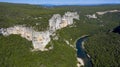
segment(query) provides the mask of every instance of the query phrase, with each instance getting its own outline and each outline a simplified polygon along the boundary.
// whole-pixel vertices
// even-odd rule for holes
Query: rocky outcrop
[[[120,10],[109,10],[109,11],[97,12],[95,12],[99,15],[103,15],[107,13],[109,13],[120,12]]]
[[[53,17],[49,20],[49,24],[50,28],[49,27],[50,31],[54,32],[58,29],[60,29],[60,23],[62,22],[61,17],[61,15],[57,14],[53,15]]]
[[[33,45],[35,49],[43,51],[47,49],[45,49],[46,45],[50,42],[50,35],[49,31],[46,31],[42,32],[34,32],[32,38],[33,36],[32,41]]]
[[[96,16],[99,15],[103,15],[107,13],[113,13],[120,12],[120,10],[107,10],[109,11],[97,12],[95,14],[89,15],[84,15],[87,17],[91,19],[91,18],[95,19],[99,18]],[[97,14],[97,15],[96,15],[96,14]]]
[[[48,43],[50,42],[51,38],[50,39],[51,34],[53,37],[55,35],[55,31],[62,28],[67,26],[73,24],[73,19],[79,19],[79,15],[75,12],[66,12],[65,15],[64,14],[62,18],[61,15],[57,14],[52,15],[54,16],[49,20],[49,29],[45,31],[41,31],[39,32],[32,29],[34,28],[26,27],[23,25],[17,25],[13,27],[5,28],[7,29],[1,28],[0,30],[0,34],[1,32],[4,36],[8,36],[12,34],[16,34],[21,36],[21,37],[25,38],[30,41],[32,41],[34,49],[35,50],[39,50],[44,51],[48,49],[45,48]]]
[[[4,29],[2,27],[1,31],[2,29],[2,33],[5,37],[6,36],[13,34],[18,34],[22,36],[20,37],[23,37],[30,41],[32,40],[32,32],[33,32],[32,28],[26,27],[25,27],[22,25],[16,25],[18,26],[11,27]]]
[[[59,29],[63,28],[69,25],[73,24],[73,19],[79,19],[79,14],[78,16],[77,12],[66,12],[65,15],[64,14],[62,18],[61,15],[57,14],[53,15],[53,17],[49,20],[49,24],[50,28],[49,29],[53,32],[54,32]]]
[[[78,60],[77,67],[81,67],[84,66],[84,62],[83,59],[77,57],[77,62]]]
[[[48,44],[50,40],[50,35],[49,31],[43,31],[39,32],[32,29],[33,28],[26,27],[22,25],[16,25],[18,26],[11,27],[4,29],[2,27],[1,31],[3,32],[1,32],[4,36],[8,36],[12,34],[16,34],[21,36],[21,37],[25,38],[30,41],[32,41],[34,49],[43,51],[46,49],[44,49],[47,43]]]
[[[85,15],[89,18],[92,18],[97,19],[97,18],[96,14],[92,14],[94,15]]]

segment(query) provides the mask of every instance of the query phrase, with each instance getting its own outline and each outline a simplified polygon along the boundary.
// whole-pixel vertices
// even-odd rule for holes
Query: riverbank
[[[82,35],[82,36],[77,38],[74,43],[76,45],[77,40],[79,40],[81,38],[89,36],[90,35]]]
[[[85,65],[85,63],[83,59],[78,57],[77,56],[77,60],[78,64],[77,62],[77,67],[80,67]],[[84,35],[80,37],[75,40],[74,44],[76,45],[77,41],[82,38],[85,37],[89,36],[88,35]],[[82,42],[82,48],[85,49],[84,44],[84,42]],[[77,52],[77,49],[76,50]]]
[[[87,53],[86,52],[84,45],[85,40],[90,36],[88,35],[84,35],[80,37],[75,41],[76,45],[77,53],[77,58],[78,64],[77,62],[77,67],[85,66],[86,67],[92,67],[93,66],[90,58],[90,55]]]
[[[79,67],[84,66],[84,62],[83,59],[82,59],[78,57],[77,58],[77,62],[78,60],[77,67]]]

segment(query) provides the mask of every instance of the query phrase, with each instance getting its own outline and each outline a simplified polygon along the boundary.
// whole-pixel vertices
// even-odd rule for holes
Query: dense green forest
[[[111,5],[91,6],[66,6],[46,7],[38,5],[19,4],[1,3],[0,4],[0,28],[4,28],[9,27],[16,25],[23,25],[23,24],[30,27],[32,26],[35,30],[40,30],[38,31],[45,30],[48,28],[48,21],[52,16],[54,14],[59,14],[63,15],[65,12],[70,11],[77,11],[80,16],[80,20],[75,20],[75,23],[71,26],[66,27],[56,32],[59,38],[59,40],[53,40],[47,45],[51,45],[51,44],[55,47],[52,50],[43,52],[39,51],[32,52],[31,49],[32,51],[33,45],[32,47],[32,42],[25,40],[27,39],[22,38],[18,35],[11,35],[7,37],[5,37],[2,35],[0,35],[0,67],[76,67],[77,60],[76,57],[76,52],[72,47],[68,46],[64,40],[70,41],[68,42],[74,46],[77,39],[83,35],[90,35],[90,36],[86,42],[85,40],[85,44],[86,52],[91,56],[92,62],[94,67],[119,67],[120,65],[120,34],[109,32],[109,30],[111,30],[120,24],[120,13],[108,13],[104,15],[100,16],[101,15],[97,15],[98,18],[96,19],[89,18],[84,15],[91,14],[93,14],[100,11],[113,10],[120,10],[120,5]],[[39,25],[36,25],[36,23],[39,23]]]
[[[86,43],[85,44],[86,49],[89,54],[91,57],[94,67],[119,67],[120,65],[120,55],[119,57],[120,51],[120,46],[119,48],[120,44],[120,36],[119,38],[120,35],[119,34],[109,33],[108,34],[104,33],[100,33],[96,34],[88,39]]]

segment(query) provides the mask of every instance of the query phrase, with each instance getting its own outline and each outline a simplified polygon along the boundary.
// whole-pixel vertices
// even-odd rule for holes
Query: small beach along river
[[[88,57],[86,52],[82,45],[82,41],[83,43],[87,38],[89,36],[83,36],[85,37],[81,37],[81,38],[77,40],[76,44],[77,52],[77,57],[81,58],[83,60],[85,64],[84,63],[85,67],[92,67],[92,63],[90,58]]]

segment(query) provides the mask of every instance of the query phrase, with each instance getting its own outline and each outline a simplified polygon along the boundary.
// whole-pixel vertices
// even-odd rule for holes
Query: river
[[[87,36],[83,36],[85,37],[81,37],[81,38],[77,40],[76,44],[77,52],[77,57],[81,58],[84,62],[85,67],[93,67],[91,60],[88,56],[85,50],[82,45],[82,41],[83,42],[89,37]]]

